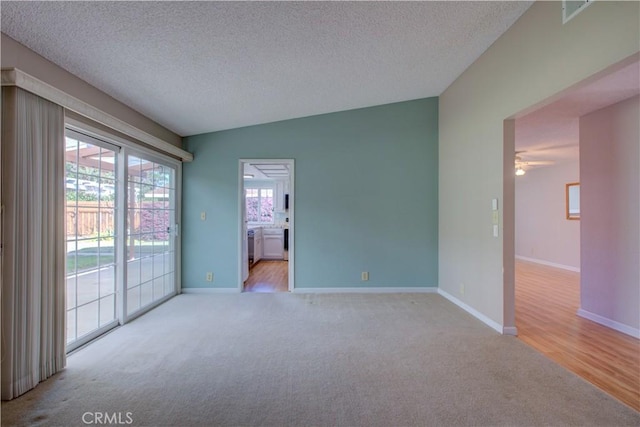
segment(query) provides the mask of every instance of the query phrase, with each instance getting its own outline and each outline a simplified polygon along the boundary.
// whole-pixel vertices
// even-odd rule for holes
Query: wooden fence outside
[[[67,203],[66,210],[66,236],[97,236],[99,231],[102,236],[113,234],[115,230],[115,211],[112,206],[108,206],[103,202],[101,206],[98,201],[83,201],[76,207],[75,202]],[[169,224],[168,202],[143,202],[138,206],[140,209],[131,210],[127,218],[128,226],[132,233],[149,233],[155,231],[154,238],[166,240],[166,228]],[[149,210],[156,208],[155,212],[161,211],[163,214],[159,220],[156,213],[155,224],[153,211]]]
[[[115,229],[115,213],[113,209],[108,206],[99,206],[99,202],[83,201],[76,207],[75,202],[68,203],[66,207],[66,232],[67,236],[97,236],[100,229],[100,235],[106,235],[110,232],[113,233]]]

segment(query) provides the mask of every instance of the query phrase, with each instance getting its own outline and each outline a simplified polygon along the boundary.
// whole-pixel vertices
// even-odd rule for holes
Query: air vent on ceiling
[[[565,24],[579,13],[585,9],[590,4],[595,0],[563,0],[562,4],[563,24]]]

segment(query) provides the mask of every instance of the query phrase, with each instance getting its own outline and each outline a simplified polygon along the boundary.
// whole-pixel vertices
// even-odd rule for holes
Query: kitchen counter
[[[284,225],[249,225],[246,227],[250,230],[254,230],[259,228],[266,229],[287,229],[289,228],[288,224]]]

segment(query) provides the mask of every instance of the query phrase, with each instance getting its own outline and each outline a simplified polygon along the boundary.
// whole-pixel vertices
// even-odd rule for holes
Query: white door
[[[242,282],[244,282],[248,279],[249,275],[248,252],[247,220],[246,217],[246,203],[244,203],[245,197],[242,198],[243,201],[240,205],[240,210],[241,214],[240,218],[241,228],[242,262]],[[246,191],[244,187],[243,180],[241,186],[241,191],[244,196]],[[241,165],[241,170],[243,169],[243,165]]]

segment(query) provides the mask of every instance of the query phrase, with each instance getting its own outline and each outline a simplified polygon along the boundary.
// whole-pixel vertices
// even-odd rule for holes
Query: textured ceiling
[[[2,2],[2,31],[53,62],[182,136],[312,115],[439,95],[512,24],[533,3],[528,1],[502,2],[92,2]]]
[[[519,155],[523,160],[536,161],[551,161],[558,163],[568,160],[575,159],[579,156],[579,117],[629,98],[640,93],[640,64],[635,62],[583,86],[575,89],[550,104],[532,112],[516,120],[516,151],[525,151]]]

